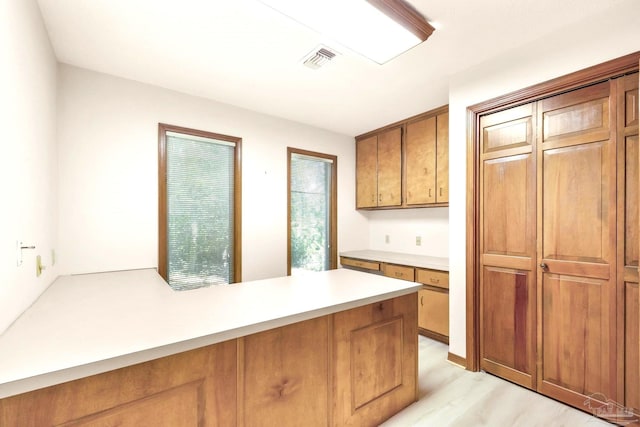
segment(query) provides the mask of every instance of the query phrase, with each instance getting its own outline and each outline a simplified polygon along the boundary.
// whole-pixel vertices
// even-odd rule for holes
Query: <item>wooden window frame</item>
[[[466,370],[475,371],[480,370],[479,307],[480,296],[479,282],[480,272],[479,221],[480,197],[479,190],[480,129],[479,122],[481,116],[538,100],[551,96],[638,71],[640,56],[639,51],[560,77],[467,107],[467,152],[466,201],[467,212],[466,219]]]
[[[234,219],[233,235],[234,249],[233,283],[241,282],[242,264],[241,256],[242,252],[241,223],[242,213],[241,206],[242,194],[241,190],[242,178],[241,164],[242,138],[161,123],[158,123],[158,272],[167,282],[167,181],[166,135],[168,131],[189,135],[235,143],[234,156]]]
[[[338,165],[337,156],[289,147],[287,147],[287,275],[291,276],[291,255],[292,251],[291,246],[291,162],[292,154],[298,154],[330,160],[332,161],[331,176],[331,192],[330,201],[331,205],[330,220],[330,261],[330,269],[337,269],[337,213],[338,209],[337,204],[337,171]]]

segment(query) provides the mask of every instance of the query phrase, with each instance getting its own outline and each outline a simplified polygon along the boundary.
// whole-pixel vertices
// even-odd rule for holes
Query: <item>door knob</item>
[[[543,261],[540,265],[541,268],[546,271],[547,269],[548,271],[548,265],[545,263]]]

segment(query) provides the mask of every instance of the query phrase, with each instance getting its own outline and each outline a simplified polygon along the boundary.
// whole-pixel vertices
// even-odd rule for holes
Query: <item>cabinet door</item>
[[[402,204],[401,195],[401,150],[402,146],[401,137],[401,128],[396,128],[383,132],[378,135],[377,157],[378,161],[378,174],[377,178],[378,196],[378,206],[382,207],[389,206],[398,206]]]
[[[333,387],[333,426],[354,426],[377,425],[417,400],[417,309],[416,292],[408,295],[333,314],[334,331],[332,347],[333,361],[332,383]]]
[[[406,185],[407,189],[406,194],[406,201],[407,205],[436,203],[436,117],[432,117],[406,124]]]
[[[439,290],[427,289],[421,289],[419,292],[419,318],[418,323],[419,327],[444,337],[449,337],[449,299],[448,292]]]
[[[377,195],[378,191],[377,184],[377,136],[373,136],[362,140],[356,141],[356,208],[365,208],[377,206]]]
[[[538,201],[539,267],[538,284],[541,297],[538,350],[542,368],[538,372],[538,387],[541,392],[575,406],[581,407],[586,399],[597,394],[619,402],[617,394],[616,296],[616,194],[615,103],[610,96],[610,81],[539,101],[537,110],[540,136],[538,144]]]
[[[449,189],[449,134],[448,130],[449,122],[449,116],[448,112],[437,116],[436,171],[436,203],[448,203],[449,201],[448,193]]]

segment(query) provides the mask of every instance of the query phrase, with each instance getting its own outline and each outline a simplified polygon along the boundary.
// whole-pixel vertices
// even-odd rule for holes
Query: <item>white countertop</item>
[[[204,288],[180,292],[173,291],[153,269],[127,271],[59,277],[45,292],[0,338],[0,398],[25,392],[247,335],[415,292],[422,285],[345,269]]]
[[[340,256],[364,260],[368,260],[424,268],[445,271],[449,271],[449,263],[448,258],[434,257],[401,253],[372,250],[360,250],[356,251],[341,252]]]

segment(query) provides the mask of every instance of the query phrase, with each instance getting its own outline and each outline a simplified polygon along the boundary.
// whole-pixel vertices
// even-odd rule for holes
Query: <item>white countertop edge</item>
[[[373,250],[356,250],[354,251],[346,251],[339,254],[341,256],[368,261],[373,261],[389,263],[443,271],[449,271],[449,262],[448,258],[411,254]]]
[[[33,376],[0,384],[0,399],[71,381],[168,356],[211,345],[311,319],[414,293],[422,287],[419,283],[416,286],[393,291],[378,295],[279,318],[267,320],[262,322],[234,329],[190,339],[115,357]]]

